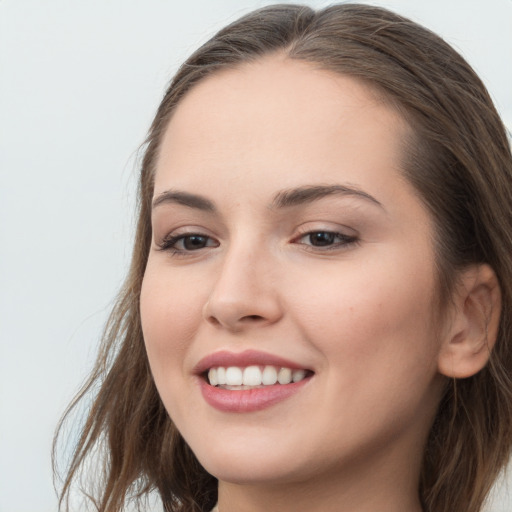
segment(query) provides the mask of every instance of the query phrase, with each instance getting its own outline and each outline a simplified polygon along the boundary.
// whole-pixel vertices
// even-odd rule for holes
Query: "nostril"
[[[221,324],[218,319],[213,316],[209,316],[208,319],[208,321],[212,324],[216,326],[220,326]]]
[[[210,315],[206,318],[208,322],[215,327],[219,327],[223,326],[231,328],[235,330],[239,330],[243,325],[248,326],[252,324],[262,324],[265,320],[264,316],[258,315],[246,315],[236,319],[225,319],[218,318],[214,315]]]

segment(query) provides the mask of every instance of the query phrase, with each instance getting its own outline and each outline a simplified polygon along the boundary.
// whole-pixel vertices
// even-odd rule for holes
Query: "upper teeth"
[[[270,366],[260,366],[254,365],[243,368],[235,366],[211,368],[208,372],[209,383],[213,386],[221,385],[234,386],[255,386],[281,384],[287,384],[300,381],[304,379],[306,375],[306,370],[302,369],[291,370],[290,368]]]

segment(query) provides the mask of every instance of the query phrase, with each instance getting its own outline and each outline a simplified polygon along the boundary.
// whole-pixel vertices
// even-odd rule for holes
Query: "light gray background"
[[[129,260],[136,153],[166,85],[179,63],[214,31],[245,12],[272,2],[249,0],[192,0],[187,2],[167,0],[0,0],[0,427],[0,512],[48,512],[57,510],[50,469],[50,445],[57,420],[92,364],[100,333],[113,298],[121,282]],[[512,127],[512,0],[390,0],[369,2],[394,9],[432,28],[459,49],[482,76],[507,124]],[[512,498],[502,486],[489,510],[500,512],[512,510]],[[324,7],[330,2],[308,1],[311,6]]]

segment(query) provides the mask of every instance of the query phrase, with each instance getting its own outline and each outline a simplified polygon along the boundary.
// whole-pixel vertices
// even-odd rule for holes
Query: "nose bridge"
[[[215,280],[204,312],[207,320],[217,325],[221,325],[229,329],[238,330],[250,325],[260,325],[276,322],[281,316],[281,310],[275,280],[277,263],[274,259],[271,252],[262,241],[258,242],[249,236],[244,235],[233,240],[218,267],[218,274]]]

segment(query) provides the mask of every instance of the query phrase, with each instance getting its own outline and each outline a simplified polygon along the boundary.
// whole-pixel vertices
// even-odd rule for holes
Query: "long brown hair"
[[[203,469],[174,426],[159,397],[149,369],[140,324],[139,296],[151,239],[150,214],[155,164],[162,137],[177,104],[196,83],[221,70],[234,67],[274,52],[283,52],[288,58],[311,62],[320,68],[355,77],[376,88],[402,115],[415,133],[411,140],[404,141],[404,172],[432,214],[436,224],[436,247],[441,296],[448,298],[459,270],[468,264],[486,262],[496,271],[501,287],[503,308],[498,339],[487,366],[474,377],[452,382],[446,389],[427,443],[419,485],[420,498],[425,512],[480,511],[487,493],[508,460],[512,443],[512,349],[511,338],[512,300],[512,159],[506,131],[482,82],[462,57],[439,37],[407,19],[380,8],[344,3],[315,12],[306,6],[278,5],[255,11],[217,33],[182,65],[164,96],[148,134],[140,176],[138,200],[138,222],[131,267],[105,331],[102,347],[91,376],[68,410],[67,415],[91,394],[95,395],[62,486],[61,507],[65,507],[72,487],[90,458],[100,458],[102,480],[96,496],[88,495],[100,512],[119,512],[128,498],[139,502],[153,490],[159,495],[167,512],[209,511],[217,497],[217,480]]]

